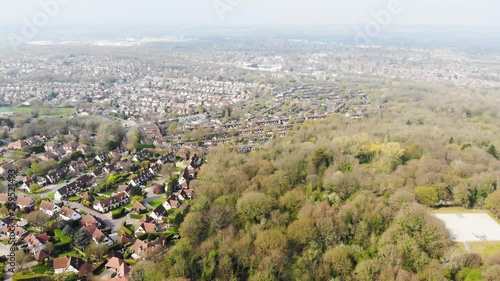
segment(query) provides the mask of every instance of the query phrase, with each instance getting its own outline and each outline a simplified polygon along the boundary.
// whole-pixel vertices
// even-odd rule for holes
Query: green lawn
[[[488,257],[494,254],[496,254],[500,253],[500,242],[498,241],[481,241],[479,242],[469,242],[470,247],[472,251],[473,252],[478,254],[482,256],[484,258],[483,259]]]
[[[76,113],[76,108],[38,108],[34,110],[41,116],[62,116],[66,117],[74,113]],[[18,114],[27,114],[31,115],[33,112],[33,108],[29,107],[0,107],[0,112],[12,112]]]
[[[38,274],[44,274],[48,271],[52,271],[52,268],[46,267],[48,266],[41,265],[37,265],[33,267],[32,266],[31,270],[33,273]]]
[[[133,204],[132,202],[131,202],[126,205],[122,207],[126,209],[129,210],[132,208]]]
[[[59,258],[68,256],[81,258],[80,257],[80,255],[79,255],[73,251],[68,251],[66,252],[61,253],[58,255],[58,259]]]
[[[37,280],[37,278],[41,278],[47,275],[41,274],[33,274],[30,272],[19,272],[14,275],[13,276],[13,280],[28,280],[26,279],[33,280]]]
[[[63,243],[68,243],[72,241],[72,237],[70,236],[65,235],[61,229],[55,229],[54,232],[55,236],[60,239],[60,242]]]
[[[166,200],[165,198],[161,198],[157,199],[148,203],[151,207],[155,208],[163,204]]]
[[[47,198],[52,199],[54,199],[55,195],[55,192],[53,192],[49,194],[48,193]]]

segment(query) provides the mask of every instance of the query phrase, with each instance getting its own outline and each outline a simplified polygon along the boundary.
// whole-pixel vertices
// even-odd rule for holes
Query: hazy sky
[[[50,18],[50,25],[90,24],[94,25],[150,24],[173,25],[215,25],[224,26],[247,25],[314,25],[337,24],[363,24],[373,20],[372,12],[376,12],[387,8],[388,3],[392,1],[398,1],[403,9],[401,13],[392,17],[391,24],[416,25],[500,26],[500,1],[496,0],[340,0],[0,0],[0,25],[23,25],[23,18],[31,19],[37,12],[42,10],[39,3],[55,1],[68,2],[60,7],[60,11]],[[224,11],[232,2],[235,7]],[[221,10],[217,11],[214,6],[218,6]]]

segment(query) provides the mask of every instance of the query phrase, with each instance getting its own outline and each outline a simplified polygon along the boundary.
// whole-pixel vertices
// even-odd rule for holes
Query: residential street
[[[127,220],[127,216],[117,219],[112,219],[111,216],[111,212],[104,214],[101,213],[97,211],[87,207],[80,203],[74,202],[68,202],[67,205],[68,206],[75,209],[84,211],[96,217],[101,219],[105,224],[113,229],[113,232],[116,232],[119,228],[122,222]]]

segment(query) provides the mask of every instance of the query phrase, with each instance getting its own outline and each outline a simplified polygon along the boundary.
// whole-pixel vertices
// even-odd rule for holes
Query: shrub
[[[115,219],[123,217],[125,214],[125,209],[123,208],[122,208],[112,211],[112,219]]]

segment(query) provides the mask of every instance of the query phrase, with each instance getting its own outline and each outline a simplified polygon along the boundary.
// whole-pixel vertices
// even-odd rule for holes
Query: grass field
[[[155,208],[163,204],[166,200],[165,198],[161,198],[157,199],[148,203],[151,207]]]
[[[66,117],[74,113],[76,113],[76,108],[36,108],[35,111],[36,113],[37,111],[40,116],[64,116]],[[0,112],[11,112],[22,115],[25,114],[29,115],[33,114],[33,108],[29,107],[0,107]]]
[[[68,243],[72,241],[72,237],[70,236],[65,235],[61,229],[55,229],[54,232],[55,236],[60,239],[60,243]]]
[[[484,258],[500,253],[500,241],[483,241],[479,242],[469,242],[470,247],[472,251],[472,252],[476,253],[480,255]]]

